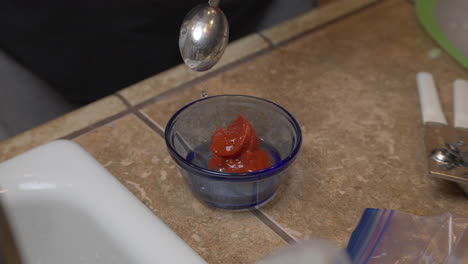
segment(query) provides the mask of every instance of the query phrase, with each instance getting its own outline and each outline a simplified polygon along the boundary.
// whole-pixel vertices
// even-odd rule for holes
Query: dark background
[[[193,0],[176,1],[146,0],[100,0],[96,1],[86,0],[74,1],[52,0],[30,1],[17,1],[9,0],[0,7],[0,47],[23,65],[48,83],[68,100],[78,104],[88,103],[182,62],[178,49],[178,30],[185,15],[192,7],[204,2]],[[255,30],[268,7],[272,1],[268,0],[242,1],[236,0],[222,0],[220,6],[225,13],[230,24],[231,35],[230,40],[234,40]]]
[[[182,62],[178,48],[178,35],[181,22],[189,10],[198,4],[207,2],[207,0],[116,0],[80,1],[46,0],[0,0],[0,141],[4,140],[43,123],[156,74]],[[318,0],[221,0],[221,8],[226,14],[230,27],[230,42],[247,34],[269,27],[307,11],[319,5]]]

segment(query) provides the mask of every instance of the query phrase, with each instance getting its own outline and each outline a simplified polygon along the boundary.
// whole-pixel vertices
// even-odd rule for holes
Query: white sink
[[[134,196],[91,156],[78,145],[70,141],[59,140],[37,148],[0,164],[0,195],[3,208],[23,264],[44,264],[103,263],[116,264],[120,263],[133,264],[158,263],[206,263],[203,259]]]

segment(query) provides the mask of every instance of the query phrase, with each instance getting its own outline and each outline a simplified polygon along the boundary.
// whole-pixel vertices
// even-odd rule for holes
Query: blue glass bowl
[[[244,209],[262,205],[274,196],[283,180],[286,169],[294,160],[301,146],[302,136],[299,124],[291,114],[280,106],[270,101],[256,97],[240,95],[223,95],[204,98],[193,102],[185,106],[175,113],[166,126],[165,139],[170,154],[179,167],[181,173],[196,197],[207,204],[224,209]],[[207,164],[212,154],[209,148],[211,137],[217,126],[225,127],[240,114],[247,118],[254,128],[259,138],[260,147],[268,151],[274,162],[273,166],[260,171],[245,173],[227,173],[208,169]]]

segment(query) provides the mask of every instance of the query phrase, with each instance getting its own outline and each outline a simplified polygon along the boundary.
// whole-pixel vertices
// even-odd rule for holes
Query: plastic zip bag
[[[348,244],[347,251],[351,258],[353,263],[370,263],[389,264],[422,263],[427,264],[438,263],[452,264],[459,263],[468,263],[468,232],[466,232],[468,225],[468,218],[450,213],[445,213],[441,215],[428,217],[418,216],[392,210],[382,209],[366,209],[357,227],[353,233]]]

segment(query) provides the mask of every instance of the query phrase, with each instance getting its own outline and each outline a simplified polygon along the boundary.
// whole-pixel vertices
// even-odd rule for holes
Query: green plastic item
[[[416,10],[417,16],[420,22],[424,28],[440,46],[444,49],[453,57],[466,68],[468,68],[468,57],[466,56],[453,45],[447,38],[438,24],[436,18],[436,9],[438,5],[439,1],[448,1],[446,0],[416,0]]]

